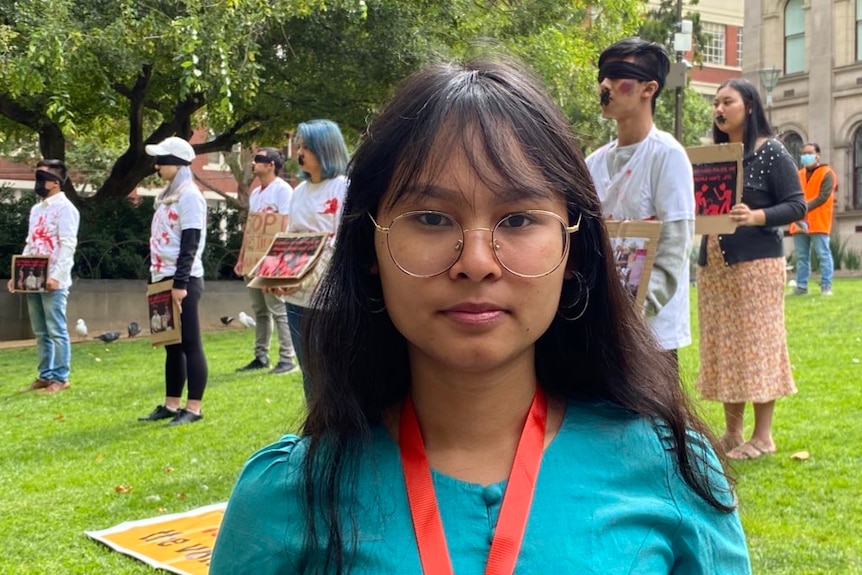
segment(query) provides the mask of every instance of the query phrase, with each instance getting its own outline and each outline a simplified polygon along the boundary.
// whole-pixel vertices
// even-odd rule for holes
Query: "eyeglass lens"
[[[525,277],[538,277],[548,274],[558,267],[564,258],[568,243],[568,235],[563,220],[551,212],[537,211],[510,214],[501,220],[487,237],[500,264],[513,274]],[[393,261],[404,271],[415,276],[430,277],[444,272],[453,266],[460,256],[465,241],[463,229],[454,218],[444,213],[428,211],[401,214],[389,225],[388,244]],[[488,234],[488,229],[468,229],[466,233]]]

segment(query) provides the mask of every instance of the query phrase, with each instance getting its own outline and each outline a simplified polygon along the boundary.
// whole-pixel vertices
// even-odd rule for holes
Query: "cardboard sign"
[[[13,255],[12,260],[13,293],[42,293],[46,292],[46,284],[48,277],[48,270],[49,256],[23,255]]]
[[[648,290],[649,279],[654,262],[656,250],[661,228],[661,223],[657,221],[638,221],[626,220],[622,221],[606,220],[605,224],[610,238],[615,263],[623,286],[635,301],[638,308],[642,310]]]
[[[318,262],[329,235],[325,233],[282,233],[275,236],[265,254],[255,266],[251,272],[252,280],[248,283],[249,287],[269,287],[292,286],[299,284]]]
[[[222,520],[226,503],[218,503],[182,513],[172,514],[142,520],[125,522],[105,530],[85,531],[86,535],[121,553],[131,556],[155,568],[162,569],[180,575],[207,575],[217,533]]]
[[[741,143],[729,143],[686,148],[693,168],[696,212],[695,233],[699,235],[725,233],[734,233],[737,226],[731,219],[729,214],[733,205],[741,201],[743,182],[743,169],[742,165],[743,147]]]
[[[181,319],[179,310],[172,298],[171,290],[173,284],[173,280],[166,280],[148,285],[147,292],[148,314],[152,346],[163,345],[169,345],[181,343]]]
[[[242,263],[243,272],[246,276],[266,252],[276,234],[280,233],[287,229],[289,216],[283,214],[259,212],[250,212],[244,228],[240,259]]]

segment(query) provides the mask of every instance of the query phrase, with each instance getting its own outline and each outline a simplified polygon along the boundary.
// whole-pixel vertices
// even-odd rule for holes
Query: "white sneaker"
[[[834,295],[832,290],[831,287],[826,287],[821,289],[821,296],[832,296]]]

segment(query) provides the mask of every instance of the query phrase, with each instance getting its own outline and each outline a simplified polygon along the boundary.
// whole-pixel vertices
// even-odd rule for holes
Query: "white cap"
[[[150,144],[145,146],[146,153],[151,156],[164,156],[171,155],[190,163],[196,156],[192,146],[185,140],[179,137],[173,136],[168,138],[157,144]]]

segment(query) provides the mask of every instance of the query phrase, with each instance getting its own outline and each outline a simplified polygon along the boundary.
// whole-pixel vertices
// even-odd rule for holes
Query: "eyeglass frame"
[[[463,252],[463,246],[467,232],[486,231],[491,234],[491,249],[498,264],[504,269],[515,276],[528,279],[536,279],[544,277],[556,271],[563,262],[567,253],[571,246],[570,235],[579,231],[583,213],[578,213],[578,221],[569,227],[560,215],[547,210],[526,210],[510,213],[504,216],[491,228],[484,227],[472,228],[464,228],[456,218],[448,213],[435,210],[414,210],[400,214],[393,219],[389,226],[383,226],[378,223],[370,212],[366,212],[376,230],[386,235],[387,250],[393,262],[406,275],[417,278],[432,278],[447,272],[459,261]],[[497,252],[497,246],[493,241],[495,231],[504,220],[518,214],[543,214],[552,216],[560,222],[565,233],[566,243],[563,250],[563,255],[558,263],[551,270],[539,275],[525,275],[512,270],[502,262]],[[456,223],[461,230],[461,244],[458,255],[449,266],[439,272],[432,274],[416,274],[407,270],[397,261],[392,253],[390,242],[390,232],[392,225],[399,219],[417,214],[430,214],[441,215]]]

